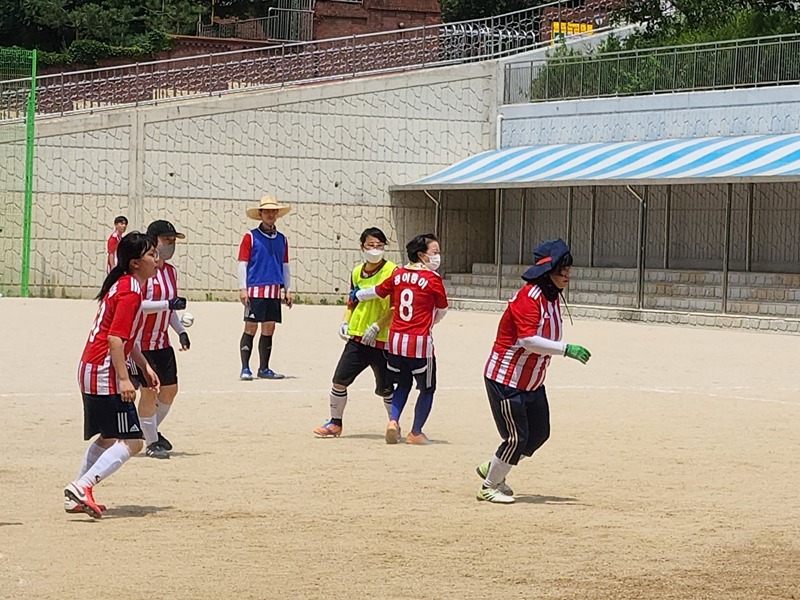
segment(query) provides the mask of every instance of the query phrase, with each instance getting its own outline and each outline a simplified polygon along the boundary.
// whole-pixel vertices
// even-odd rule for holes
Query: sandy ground
[[[62,512],[62,486],[74,476],[83,452],[81,403],[73,373],[96,307],[91,301],[0,299],[0,417],[2,506],[0,518],[0,599],[122,598],[207,599],[326,598],[542,598],[719,599],[800,598],[800,478],[797,474],[800,419],[797,360],[800,337],[585,321],[567,328],[567,340],[585,344],[595,354],[589,365],[555,359],[548,378],[554,435],[538,454],[512,471],[508,481],[519,494],[516,506],[486,505],[473,498],[480,482],[473,468],[492,454],[498,440],[482,388],[481,371],[499,315],[452,312],[437,330],[440,388],[427,430],[436,443],[426,447],[384,445],[384,412],[367,372],[352,388],[342,439],[318,440],[310,432],[327,417],[327,388],[342,345],[336,334],[341,308],[296,306],[279,329],[273,366],[291,377],[281,382],[237,380],[241,308],[232,303],[193,303],[192,351],[179,355],[183,391],[162,430],[176,447],[169,462],[138,456],[95,491],[111,510],[100,522]]]

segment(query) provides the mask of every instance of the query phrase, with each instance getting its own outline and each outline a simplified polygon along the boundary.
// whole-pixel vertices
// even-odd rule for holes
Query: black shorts
[[[141,351],[152,368],[158,376],[161,386],[177,385],[178,381],[177,374],[177,364],[174,350],[171,346],[163,349],[148,351]]]
[[[269,322],[282,323],[282,311],[281,300],[277,298],[249,298],[249,305],[244,308],[244,321],[260,323],[265,322]]]
[[[97,395],[82,393],[84,410],[84,439],[89,440],[98,433],[105,439],[142,439],[143,435],[135,403],[131,402],[124,402],[119,394],[111,395]]]
[[[435,357],[425,358],[410,358],[392,354],[388,354],[388,367],[390,381],[398,387],[410,389],[416,380],[417,389],[423,392],[425,391],[434,392],[436,388],[436,361]]]
[[[393,387],[388,378],[387,365],[387,359],[384,350],[362,344],[351,339],[346,344],[335,371],[332,383],[349,387],[366,368],[371,367],[375,378],[375,394],[384,398],[392,397]]]

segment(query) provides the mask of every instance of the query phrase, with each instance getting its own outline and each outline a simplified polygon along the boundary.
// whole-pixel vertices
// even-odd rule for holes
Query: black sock
[[[269,368],[269,364],[272,348],[272,335],[267,336],[262,334],[260,337],[259,344],[260,370],[263,371]]]
[[[240,353],[242,365],[242,369],[249,369],[249,364],[252,351],[254,338],[256,336],[243,333],[240,343]]]
[[[330,421],[332,423],[337,426],[341,427],[343,423],[342,419],[331,418]]]

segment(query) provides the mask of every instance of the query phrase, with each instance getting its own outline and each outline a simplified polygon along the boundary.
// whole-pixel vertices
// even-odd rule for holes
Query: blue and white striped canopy
[[[502,188],[578,185],[589,185],[705,183],[800,180],[800,134],[660,140],[640,142],[594,143],[515,147],[484,152],[461,161],[435,174],[406,185],[392,186],[392,190],[428,190]]]

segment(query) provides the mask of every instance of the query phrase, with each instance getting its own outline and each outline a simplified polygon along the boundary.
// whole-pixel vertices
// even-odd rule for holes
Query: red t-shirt
[[[416,358],[426,358],[434,356],[432,331],[435,308],[443,309],[448,307],[446,292],[440,276],[436,272],[417,265],[408,265],[397,268],[391,276],[375,288],[376,293],[383,298],[391,295],[391,303],[395,310],[390,328],[387,349],[389,353],[401,356]]]
[[[79,385],[83,393],[99,395],[113,395],[119,393],[119,381],[111,359],[108,342],[108,335],[116,336],[124,340],[124,353],[127,361],[135,344],[143,320],[141,311],[142,291],[138,281],[131,275],[124,275],[112,287],[100,303],[97,314],[82,355],[79,367]]]
[[[109,273],[111,269],[116,266],[118,261],[116,254],[117,248],[121,239],[121,236],[115,229],[110,236],[107,241],[107,255],[113,255],[109,263],[108,257],[106,263],[106,269]]]
[[[495,341],[484,372],[486,378],[514,388],[528,391],[537,389],[544,383],[547,367],[550,361],[550,356],[537,354],[526,349],[518,343],[519,339],[534,336],[539,336],[549,340],[560,341],[562,336],[562,322],[559,298],[551,303],[536,284],[527,284],[512,297],[500,321]]]
[[[145,351],[151,351],[163,349],[170,346],[168,330],[173,311],[166,310],[145,315],[140,340],[140,348]],[[159,301],[170,300],[178,296],[177,281],[177,269],[172,265],[165,262],[157,271],[155,276],[151,278],[145,283],[143,296],[145,300]]]

